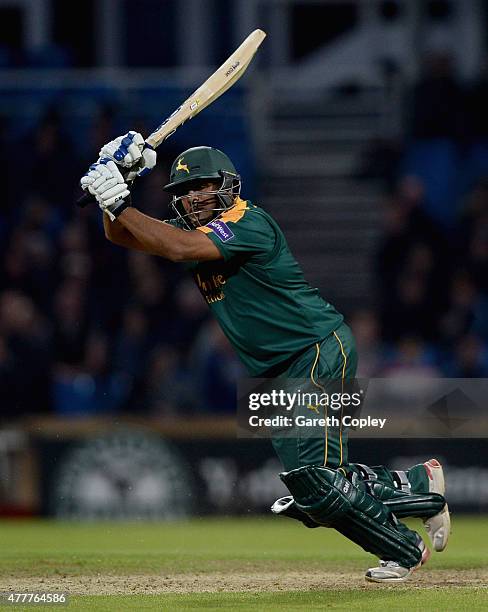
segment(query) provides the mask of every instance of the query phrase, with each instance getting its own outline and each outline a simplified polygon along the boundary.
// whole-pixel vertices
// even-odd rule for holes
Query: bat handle
[[[96,202],[96,198],[90,192],[86,191],[76,200],[76,205],[81,208],[85,208],[89,203]]]

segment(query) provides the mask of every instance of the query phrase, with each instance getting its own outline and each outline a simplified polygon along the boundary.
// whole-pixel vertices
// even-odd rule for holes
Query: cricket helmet
[[[177,215],[184,223],[187,229],[193,229],[201,225],[205,225],[236,204],[233,200],[240,194],[241,180],[231,160],[220,150],[205,145],[188,149],[179,155],[172,164],[170,175],[170,183],[164,186],[165,190],[173,194],[172,207]],[[213,214],[204,223],[200,223],[198,208],[191,203],[191,210],[187,212],[181,199],[192,190],[198,196],[198,185],[204,181],[213,181],[221,183],[219,188],[214,191],[200,192],[205,194],[205,198],[209,195],[215,195],[216,205],[211,210]]]

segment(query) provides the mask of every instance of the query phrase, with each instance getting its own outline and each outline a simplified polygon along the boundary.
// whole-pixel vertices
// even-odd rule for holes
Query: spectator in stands
[[[473,226],[469,242],[467,257],[467,264],[474,280],[478,288],[486,293],[488,292],[488,213],[478,217],[476,225]]]
[[[58,207],[61,212],[66,208],[66,201],[74,198],[77,172],[79,165],[70,142],[63,132],[61,119],[57,108],[53,106],[45,114],[33,132],[25,139],[19,142],[10,157],[15,161],[10,164],[9,173],[11,179],[16,186],[15,199],[20,201],[29,193],[35,193]],[[56,170],[60,165],[64,168],[62,181],[60,180]],[[17,159],[22,159],[22,164],[17,163]],[[25,151],[29,151],[29,155],[25,155]]]
[[[112,135],[116,130],[114,123],[114,119],[117,115],[117,108],[112,104],[103,104],[98,110],[85,142],[81,142],[82,149],[81,153],[83,158],[82,166],[89,164],[94,151],[99,151],[106,141],[110,139]]]
[[[435,353],[420,338],[413,336],[406,336],[395,345],[384,368],[381,373],[381,376],[390,377],[426,378],[433,377],[438,377],[442,375],[440,370],[437,366]]]
[[[451,263],[446,241],[436,226],[423,211],[421,206],[423,194],[422,184],[414,177],[407,177],[402,180],[386,208],[385,231],[379,247],[377,257],[378,277],[380,284],[381,306],[383,327],[382,332],[385,340],[396,340],[405,334],[414,334],[431,341],[436,335],[438,319],[446,308],[447,287]]]
[[[11,144],[7,135],[11,125],[3,114],[0,117],[0,166],[7,177],[11,176],[10,173],[14,164],[11,154]],[[13,196],[17,189],[11,181],[9,180],[3,182],[2,197],[2,205],[0,208],[0,230],[4,231],[4,224],[11,208],[16,209],[18,205],[17,196],[13,202]],[[2,65],[2,47],[0,44],[0,68]],[[0,253],[3,251],[0,247]]]
[[[138,399],[143,393],[142,388],[143,378],[147,365],[147,357],[151,344],[150,331],[147,319],[141,306],[131,305],[125,308],[122,318],[122,324],[115,338],[112,365],[113,370],[126,380],[129,398],[135,410],[142,408],[138,404]]]
[[[48,411],[50,405],[50,338],[48,326],[35,307],[31,299],[19,291],[5,290],[0,296],[0,379],[1,413],[3,417],[18,417],[27,413]]]
[[[467,111],[466,115],[469,121],[469,135],[471,141],[488,141],[488,117],[486,111],[488,107],[488,58],[485,58],[484,64],[482,68],[479,76],[473,83],[468,92],[467,99]]]
[[[176,288],[175,297],[174,315],[171,319],[171,328],[166,330],[166,335],[171,341],[177,345],[182,353],[187,356],[193,343],[197,337],[202,325],[209,317],[208,309],[193,281],[185,277]],[[160,329],[160,335],[164,334],[164,324]]]
[[[153,330],[157,329],[159,322],[163,321],[166,323],[171,312],[167,285],[165,276],[161,271],[156,260],[142,253],[136,252],[132,252],[128,254],[129,278],[133,288],[132,293],[133,301],[143,308],[146,315],[149,319],[150,326]]]
[[[200,404],[200,397],[195,391],[195,374],[185,366],[181,356],[176,349],[169,345],[160,345],[152,352],[149,368],[145,379],[144,396],[138,400],[143,401],[146,412],[153,415],[163,417],[190,414],[198,409]]]
[[[370,179],[373,178],[384,179],[385,187],[389,190],[393,190],[397,181],[398,169],[403,153],[403,147],[401,141],[388,138],[382,138],[376,137],[369,140],[362,150],[358,162],[358,175],[362,178]]]
[[[0,424],[13,416],[17,416],[19,412],[18,405],[19,400],[17,391],[18,383],[18,369],[20,364],[16,362],[14,354],[8,345],[8,340],[0,333],[0,396],[2,400],[0,404]],[[30,406],[26,406],[26,413]]]
[[[472,325],[474,316],[474,306],[477,294],[476,289],[469,275],[460,271],[454,276],[451,283],[451,287],[449,303],[449,307],[445,315],[441,320],[440,330],[442,339],[447,346],[454,346],[459,341],[461,337],[469,331]]]
[[[200,404],[202,410],[221,413],[225,412],[234,414],[236,407],[236,381],[241,377],[246,376],[243,367],[217,323],[214,319],[210,319],[203,326],[196,340],[191,361],[191,370],[195,372],[195,376],[202,395]]]
[[[83,363],[79,366],[58,365],[55,371],[53,390],[55,412],[61,416],[79,416],[102,415],[119,411],[125,403],[129,390],[126,379],[111,370],[110,366],[107,339],[101,334],[90,334],[85,344],[84,357]]]
[[[452,378],[485,378],[488,374],[488,354],[486,345],[481,342],[480,338],[473,334],[466,334],[455,346],[453,357],[447,361],[444,370],[445,375]]]
[[[383,335],[386,341],[396,341],[407,335],[413,335],[418,336],[424,340],[431,340],[435,337],[436,325],[436,312],[432,306],[429,289],[426,278],[412,273],[402,273],[392,288],[392,296],[385,305],[383,319]]]
[[[85,343],[89,328],[87,310],[86,311],[87,289],[85,284],[74,278],[63,282],[57,290],[54,301],[53,313],[54,335],[54,360],[59,365],[66,365],[80,367],[85,357]]]
[[[424,60],[423,71],[420,79],[415,85],[411,94],[411,102],[407,105],[411,112],[409,132],[414,139],[424,139],[447,138],[456,140],[464,138],[466,125],[466,104],[465,93],[455,74],[452,56],[446,52],[430,52]]]
[[[351,327],[357,344],[359,358],[357,378],[366,378],[376,376],[381,369],[383,360],[382,345],[379,322],[375,313],[371,310],[360,310],[353,314],[351,318]]]

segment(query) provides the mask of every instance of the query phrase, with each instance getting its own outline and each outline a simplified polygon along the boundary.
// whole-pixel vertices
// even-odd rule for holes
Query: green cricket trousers
[[[296,358],[279,377],[288,391],[295,389],[297,384],[304,390],[327,394],[345,388],[349,390],[356,375],[358,358],[353,334],[346,324],[342,323],[340,327],[321,341],[311,346]],[[280,436],[279,431],[272,439],[273,446],[286,471],[307,465],[320,465],[342,470],[346,474],[352,471],[357,473],[360,478],[364,478],[364,470],[369,468],[360,464],[349,463],[348,446],[348,433],[341,420],[342,410],[336,416],[340,424],[317,427],[311,436],[310,429],[294,428],[292,435]],[[396,486],[400,485],[414,493],[428,493],[428,479],[425,468],[421,464],[402,472],[391,472],[381,465],[373,468],[380,480],[391,485],[396,481]],[[331,407],[307,405],[297,409],[304,417],[331,416]]]

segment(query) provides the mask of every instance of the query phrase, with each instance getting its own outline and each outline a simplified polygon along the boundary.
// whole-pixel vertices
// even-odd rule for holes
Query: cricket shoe
[[[435,552],[441,552],[446,548],[451,530],[451,523],[447,502],[443,509],[437,514],[429,519],[424,520],[424,525]],[[429,480],[429,492],[445,495],[445,482],[442,465],[435,459],[431,459],[423,464],[426,470]]]
[[[422,552],[421,560],[418,565],[411,568],[402,567],[398,562],[380,560],[378,567],[368,569],[365,575],[366,581],[386,584],[393,583],[404,582],[409,579],[413,572],[427,562],[431,553],[420,536],[418,536],[418,546]]]

